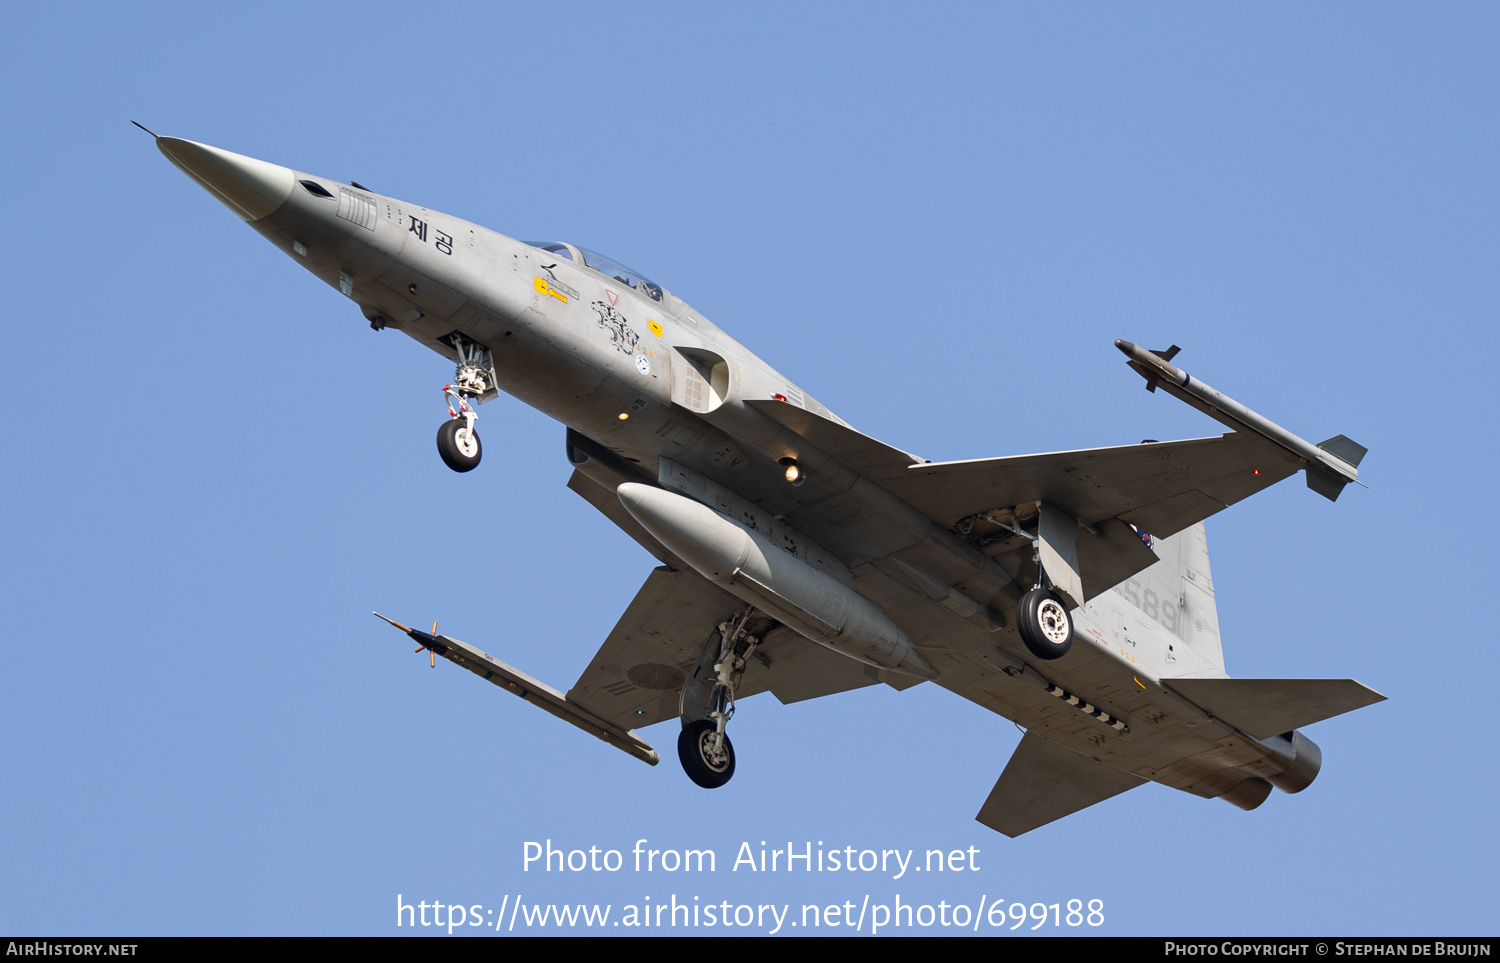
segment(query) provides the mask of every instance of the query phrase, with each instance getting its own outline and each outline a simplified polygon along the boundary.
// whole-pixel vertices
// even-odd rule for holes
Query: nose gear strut
[[[474,426],[478,416],[473,406],[498,396],[497,382],[491,353],[488,348],[466,339],[458,331],[440,340],[451,345],[457,356],[457,365],[453,381],[442,388],[450,417],[438,429],[437,442],[440,455],[445,464],[456,472],[467,472],[478,466],[482,455],[482,448]]]

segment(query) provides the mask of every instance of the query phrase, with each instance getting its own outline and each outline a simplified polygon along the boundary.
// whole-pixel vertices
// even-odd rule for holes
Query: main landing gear
[[[725,784],[732,778],[735,767],[735,758],[733,748],[728,736],[719,730],[715,721],[699,720],[683,728],[678,739],[678,751],[680,760],[688,777],[696,784],[704,788],[717,788]]]
[[[1067,516],[1059,526],[1056,509],[1037,502],[1037,529],[1034,533],[1017,524],[1016,509],[997,517],[986,513],[985,520],[1031,541],[1036,572],[1034,587],[1022,596],[1017,606],[1016,629],[1028,651],[1041,660],[1054,660],[1062,657],[1070,650],[1074,636],[1074,629],[1068,605],[1063,596],[1054,590],[1052,580],[1048,577],[1043,560],[1044,553],[1066,568],[1074,554],[1071,541],[1065,545],[1067,556],[1061,555],[1057,548],[1057,541],[1065,541],[1076,533]],[[1053,537],[1053,544],[1044,546],[1043,537]],[[1077,583],[1077,573],[1073,572],[1073,583]],[[1071,566],[1076,569],[1076,557]]]
[[[1025,506],[968,516],[954,529],[980,546],[1013,535],[1029,540],[1033,549],[1032,563],[1036,566],[1034,588],[1022,596],[1017,607],[1016,629],[1028,651],[1040,660],[1055,660],[1067,654],[1073,642],[1074,630],[1067,600],[1053,587],[1059,584],[1072,587],[1066,590],[1076,597],[1082,595],[1073,540],[1076,536],[1075,524],[1084,525],[1097,535],[1092,526],[1047,504],[1036,502],[1034,511],[1021,515]],[[1045,565],[1054,565],[1064,578],[1061,583],[1054,582],[1047,574]],[[991,530],[983,536],[973,532],[972,524],[981,520]],[[1020,525],[1022,517],[1035,519],[1035,531]]]
[[[468,472],[478,466],[482,456],[482,447],[475,428],[477,416],[473,405],[498,395],[492,357],[488,349],[464,338],[456,332],[443,340],[454,347],[458,360],[454,381],[443,386],[449,417],[438,429],[437,445],[440,456],[446,465],[455,472]]]
[[[1021,597],[1017,612],[1017,629],[1028,650],[1040,659],[1051,660],[1059,658],[1070,650],[1074,635],[1073,624],[1066,605],[1056,592],[1039,585]]]
[[[743,676],[748,659],[761,640],[747,631],[747,623],[755,610],[747,606],[719,625],[681,691],[680,714],[683,727],[677,742],[679,759],[688,777],[700,787],[711,789],[726,785],[736,770],[734,751],[725,729],[734,712],[734,693]]]

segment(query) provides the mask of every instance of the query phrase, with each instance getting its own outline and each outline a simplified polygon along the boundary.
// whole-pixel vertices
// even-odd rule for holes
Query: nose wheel
[[[479,465],[482,454],[482,448],[479,437],[468,420],[459,417],[450,419],[441,425],[437,434],[437,444],[440,456],[445,464],[455,472],[468,472]]]
[[[469,472],[479,465],[482,454],[482,447],[474,425],[478,416],[473,406],[498,395],[492,356],[488,348],[465,339],[457,331],[441,340],[453,347],[458,363],[453,382],[443,386],[449,418],[437,431],[437,447],[443,462],[455,472]]]
[[[439,427],[437,435],[437,445],[440,456],[446,465],[455,472],[468,472],[478,466],[482,455],[482,447],[474,426],[478,416],[462,388],[453,384],[447,384],[443,388],[450,418]]]

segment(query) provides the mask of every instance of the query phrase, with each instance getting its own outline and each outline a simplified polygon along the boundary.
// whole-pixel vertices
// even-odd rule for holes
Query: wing
[[[654,569],[566,698],[592,714],[624,728],[637,728],[679,716],[679,691],[709,641],[716,637],[719,625],[744,607],[744,603],[692,572],[662,567]],[[768,630],[753,655],[735,696],[740,699],[769,690],[785,704],[883,682],[882,672],[811,642],[784,626]]]
[[[1076,536],[1076,560],[1084,602],[1157,562],[1157,557],[1137,533],[1168,537],[1298,471],[1301,462],[1255,435],[1230,433],[1214,438],[914,466],[903,477],[882,483],[938,523],[977,536],[988,518],[1011,518],[1027,526],[1043,502],[1054,510],[1054,519],[1076,518],[1087,531]],[[1021,581],[1033,577],[1031,540],[991,524],[993,529],[975,543]]]
[[[611,722],[631,729],[678,716],[678,693],[718,625],[744,606],[742,602],[695,574],[663,567],[654,569],[567,696],[568,700]]]
[[[1086,523],[1091,534],[1079,536],[1076,545],[1078,570],[1086,597],[1094,597],[1159,560],[1136,530],[1160,537],[1172,535],[1298,471],[1303,465],[1300,459],[1257,434],[1233,432],[1210,438],[943,463],[929,463],[788,403],[755,401],[748,404],[850,465],[942,526],[969,533],[976,519],[990,513],[1029,522],[1041,502]],[[1032,577],[1030,539],[997,527],[976,542],[1022,583]],[[841,502],[832,499],[823,509],[848,514]]]
[[[1096,525],[1114,518],[1161,537],[1169,536],[1297,472],[1303,465],[1299,459],[1256,434],[1235,432],[1201,439],[941,463],[926,462],[847,427],[787,403],[755,400],[746,403],[870,478],[945,527],[980,513],[1042,500]]]
[[[948,526],[978,513],[1041,501],[1095,524],[1114,518],[1161,537],[1169,536],[1297,472],[1300,462],[1256,436],[1231,432],[1219,437],[969,461],[913,465],[903,478],[881,479],[883,485],[940,524]]]
[[[1026,733],[975,819],[1012,838],[1143,784],[1146,780],[1095,761],[1033,733]]]

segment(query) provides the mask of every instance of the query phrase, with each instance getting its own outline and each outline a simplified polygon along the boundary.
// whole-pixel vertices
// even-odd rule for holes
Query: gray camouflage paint
[[[1299,789],[1317,772],[1305,737],[1263,742],[1217,717],[1207,703],[1233,683],[1225,674],[1202,524],[1156,541],[1152,556],[1116,518],[1088,521],[1044,503],[1002,505],[1013,527],[1036,522],[1043,559],[1076,608],[1074,649],[1058,661],[1039,661],[1021,643],[1009,615],[1036,575],[1025,534],[977,534],[971,520],[942,519],[917,508],[869,475],[929,464],[863,436],[669,291],[657,299],[582,265],[576,247],[565,258],[438,211],[191,142],[161,136],[157,145],[167,157],[306,269],[355,302],[374,328],[395,328],[451,360],[457,356],[445,339],[456,332],[491,349],[500,388],[569,427],[601,456],[574,464],[610,493],[622,482],[658,486],[680,501],[691,495],[755,537],[753,543],[787,551],[768,571],[782,580],[781,596],[837,596],[897,631],[918,674],[1027,728],[1028,734],[978,818],[1013,836],[1148,780],[1253,809],[1276,782]],[[1361,686],[1318,709],[1280,700],[1268,716],[1313,721],[1383,698]],[[1090,538],[1130,576],[1114,587],[1085,584],[1082,555]],[[814,695],[872,682],[863,667],[846,679],[839,660],[824,661],[811,683]],[[608,503],[579,491],[666,562],[678,557]],[[1194,521],[1251,492],[1254,488],[1208,500]],[[787,485],[780,461],[795,457],[806,481]],[[1173,680],[1200,680],[1195,701],[1173,689]],[[1304,467],[1282,459],[1267,484]],[[877,677],[901,689],[918,681],[882,672]],[[1099,457],[1106,467],[1122,459],[1106,449]],[[731,582],[721,586],[754,603]]]

